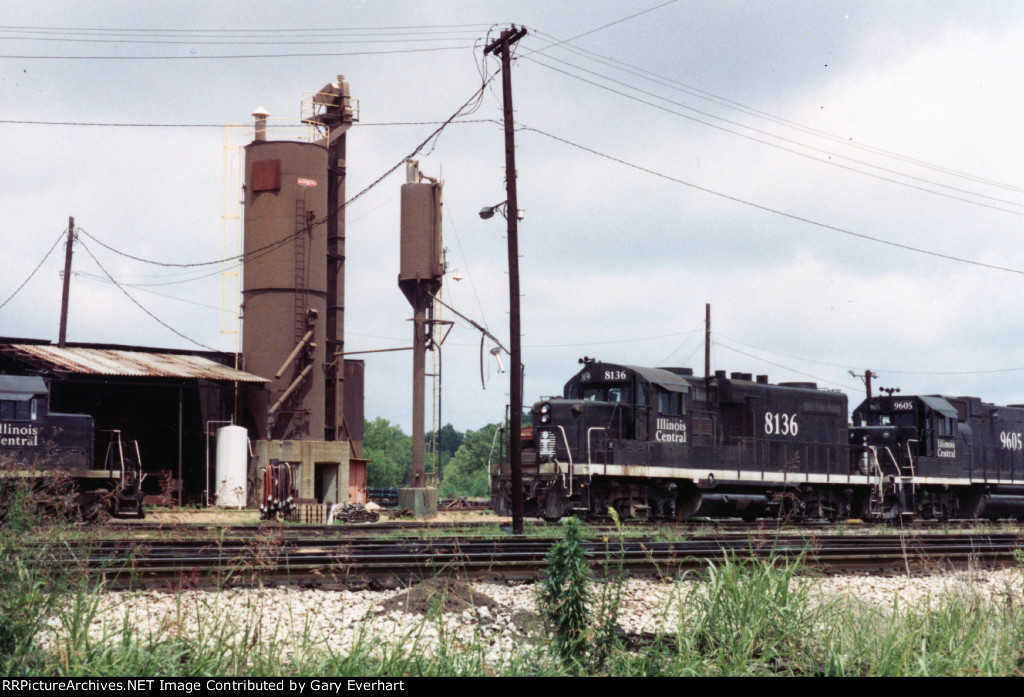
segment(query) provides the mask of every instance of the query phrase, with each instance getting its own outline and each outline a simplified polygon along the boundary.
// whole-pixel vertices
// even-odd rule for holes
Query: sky
[[[560,393],[582,356],[637,366],[703,366],[705,304],[712,312],[711,369],[769,375],[772,382],[808,381],[849,394],[851,409],[864,398],[863,371],[878,373],[873,384],[911,394],[973,395],[997,404],[1024,403],[1024,343],[1015,299],[1024,291],[1024,176],[1020,116],[1024,109],[1024,3],[1001,2],[593,0],[586,2],[407,0],[316,2],[0,2],[0,336],[58,339],[63,245],[54,247],[73,215],[77,229],[68,328],[69,341],[234,351],[237,302],[221,274],[230,264],[184,268],[139,262],[111,250],[167,265],[215,261],[237,253],[229,222],[240,186],[227,164],[251,135],[251,112],[262,106],[276,119],[298,121],[302,98],[344,74],[359,102],[359,123],[348,132],[348,197],[347,207],[346,350],[353,353],[411,345],[411,308],[398,287],[400,195],[404,166],[384,177],[489,81],[482,94],[418,154],[421,172],[444,180],[445,302],[509,345],[506,221],[480,219],[479,209],[506,200],[499,64],[481,48],[510,24],[526,27],[512,67],[517,146],[524,403]],[[508,377],[489,354],[481,367],[479,331],[444,309],[441,318],[456,321],[442,348],[441,420],[465,431],[501,420],[508,400]],[[411,428],[411,353],[365,353],[365,414]]]

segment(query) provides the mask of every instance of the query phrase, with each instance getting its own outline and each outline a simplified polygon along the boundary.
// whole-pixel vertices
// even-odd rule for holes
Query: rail
[[[463,537],[418,540],[314,537],[286,538],[270,533],[247,538],[109,540],[102,543],[71,541],[37,563],[53,570],[55,564],[69,564],[93,579],[104,579],[109,587],[137,587],[155,584],[258,584],[265,578],[276,578],[284,582],[321,587],[359,585],[373,579],[407,580],[442,575],[535,579],[546,575],[547,557],[555,538]],[[904,570],[909,564],[932,567],[939,562],[962,566],[1017,564],[1014,554],[1023,541],[1019,534],[826,535],[782,536],[763,531],[670,541],[655,537],[619,539],[609,551],[607,542],[598,537],[584,544],[591,553],[591,565],[597,570],[625,570],[634,575],[670,576],[730,557],[773,561],[791,559],[816,568],[874,571]]]

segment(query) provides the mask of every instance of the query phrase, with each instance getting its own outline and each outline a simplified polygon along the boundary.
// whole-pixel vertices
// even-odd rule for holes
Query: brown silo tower
[[[361,391],[358,397],[358,425],[346,430],[343,394],[346,367],[342,361],[344,329],[344,168],[345,134],[355,118],[349,103],[347,82],[341,77],[313,95],[308,117],[302,119],[304,139],[288,128],[282,138],[268,124],[266,112],[257,109],[254,139],[245,149],[243,328],[243,358],[248,371],[272,380],[262,401],[247,404],[249,426],[259,432],[251,473],[258,481],[262,466],[272,462],[289,463],[298,470],[295,478],[300,502],[344,502],[348,497],[349,467],[351,440],[362,441]]]
[[[268,386],[268,406],[263,423],[255,416],[263,437],[274,440],[324,440],[324,389],[326,290],[327,147],[314,143],[261,139],[257,130],[257,139],[246,147],[245,183],[246,187],[244,238],[245,260],[243,294],[244,322],[243,353],[247,370],[273,380]]]

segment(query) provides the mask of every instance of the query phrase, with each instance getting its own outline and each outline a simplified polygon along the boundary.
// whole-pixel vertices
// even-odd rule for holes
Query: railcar
[[[94,460],[95,425],[91,416],[49,412],[49,391],[43,378],[36,376],[0,375],[0,480],[11,481],[17,479],[39,483],[68,478],[74,481],[79,508],[86,517],[92,517],[104,507],[118,515],[143,515],[140,464],[138,446],[134,442],[122,443],[119,431],[106,433],[108,443],[102,467],[97,469]]]
[[[997,406],[973,397],[930,395],[903,396],[890,394],[867,399],[854,410],[849,434],[851,465],[871,478],[872,486],[862,512],[865,516],[880,517],[915,515],[925,518],[1024,517],[1024,405]]]
[[[540,400],[531,410],[532,425],[523,448],[524,514],[553,520],[568,514],[600,519],[613,507],[622,517],[662,519],[690,516],[738,516],[749,519],[765,515],[795,515],[837,519],[849,516],[858,488],[866,490],[870,476],[850,469],[847,440],[847,397],[841,392],[821,389],[811,382],[769,384],[768,376],[719,372],[708,378],[695,376],[688,368],[647,368],[582,359],[583,368],[565,384],[562,396]],[[511,513],[511,471],[506,461],[491,465],[493,508],[502,515]]]

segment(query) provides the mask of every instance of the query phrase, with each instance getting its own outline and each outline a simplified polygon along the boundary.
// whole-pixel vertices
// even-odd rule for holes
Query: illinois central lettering
[[[0,446],[33,447],[39,447],[39,428],[34,426],[29,426],[15,425],[7,423],[0,423]]]
[[[656,421],[656,430],[653,438],[657,442],[682,443],[687,442],[687,427],[684,421],[675,419],[659,418]]]

